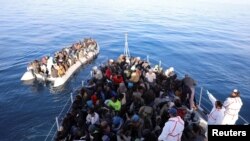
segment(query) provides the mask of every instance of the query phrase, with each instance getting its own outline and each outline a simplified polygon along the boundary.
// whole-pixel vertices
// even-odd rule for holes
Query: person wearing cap
[[[112,119],[112,131],[114,131],[116,133],[120,130],[124,122],[124,120],[119,116],[114,116]]]
[[[99,70],[97,66],[94,66],[92,70],[93,70],[93,78],[94,76],[95,80],[100,80],[98,81],[102,80],[103,76],[103,75],[100,69]]]
[[[168,78],[175,75],[174,70],[174,69],[175,68],[171,67],[165,71],[165,74]]]
[[[225,114],[224,118],[222,122],[222,124],[234,125],[238,119],[238,115],[241,108],[243,104],[241,99],[240,96],[240,92],[236,89],[234,89],[229,97],[224,101],[223,105],[225,108]]]
[[[144,123],[143,118],[142,120],[138,114],[134,114],[130,119],[126,114],[127,118],[127,120],[125,124],[124,125],[125,127],[124,128],[128,130],[129,130],[132,140],[136,140],[137,138],[141,138],[142,136],[143,125]]]
[[[139,82],[141,74],[141,71],[137,68],[134,66],[132,66],[131,71],[132,71],[131,76],[129,80],[130,82],[135,83]]]
[[[114,65],[114,60],[113,59],[109,59],[108,62],[108,66],[111,67]]]
[[[172,108],[168,110],[169,115],[170,117],[168,121],[166,122],[160,135],[158,138],[159,141],[181,141],[181,137],[184,129],[184,122],[179,115],[178,117],[177,114],[177,110],[174,108]]]
[[[212,102],[213,106],[213,107],[209,115],[208,116],[208,125],[221,125],[222,123],[222,121],[224,117],[225,108],[223,106],[222,102],[217,100],[216,99],[209,91],[207,91],[207,95],[208,95],[210,101]]]

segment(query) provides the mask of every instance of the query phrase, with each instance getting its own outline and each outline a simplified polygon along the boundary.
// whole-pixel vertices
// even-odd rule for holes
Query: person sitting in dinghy
[[[58,75],[60,77],[62,77],[65,73],[66,72],[62,64],[60,63],[59,62]]]
[[[52,65],[51,70],[51,75],[53,78],[57,78],[58,76],[58,70],[53,66],[55,65]]]

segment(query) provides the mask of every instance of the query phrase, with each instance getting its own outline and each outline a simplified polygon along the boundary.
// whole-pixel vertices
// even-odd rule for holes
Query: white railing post
[[[149,64],[149,55],[147,55],[147,61]]]
[[[124,56],[125,54],[126,58],[130,58],[130,53],[128,45],[128,39],[127,35],[129,34],[125,33],[125,41],[124,52]]]
[[[203,87],[201,87],[199,100],[199,106],[198,104],[199,108],[201,104],[202,93]]]
[[[84,80],[82,80],[82,88],[84,85]]]
[[[58,117],[56,117],[57,130],[58,132],[60,129],[59,122],[58,121]]]
[[[93,71],[90,71],[90,76],[93,77]]]
[[[71,102],[73,103],[74,102],[73,97],[73,93],[71,93]]]
[[[161,63],[162,63],[160,59],[159,64],[159,69],[161,67]]]

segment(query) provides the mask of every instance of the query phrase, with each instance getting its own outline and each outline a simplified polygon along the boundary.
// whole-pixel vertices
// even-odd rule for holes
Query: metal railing
[[[56,135],[57,131],[60,131],[60,127],[62,123],[62,121],[64,117],[62,114],[69,112],[69,111],[71,108],[72,104],[74,101],[74,96],[77,94],[73,92],[76,92],[76,90],[72,92],[71,92],[70,96],[64,105],[62,109],[58,115],[58,116],[55,117],[55,120],[52,126],[49,131],[49,132],[46,136],[45,141],[48,141],[50,137],[50,139],[51,141],[54,140],[54,139]],[[86,76],[84,80],[82,80],[81,85],[83,87],[91,77],[92,75],[90,71],[90,73],[87,77]],[[103,59],[100,63],[96,63],[92,65],[96,65],[100,67],[102,63],[103,64],[106,60],[108,60],[106,56],[105,59]],[[68,107],[67,110],[68,111],[65,111],[66,107]],[[69,106],[69,102],[71,101],[71,103]],[[53,131],[53,135],[52,133]]]
[[[57,128],[56,128],[57,130],[55,131],[59,131],[60,130],[60,126],[62,121],[58,121],[63,119],[62,114],[65,113],[65,109],[69,104],[70,100],[71,102],[71,103],[67,110],[68,113],[71,107],[72,102],[73,104],[73,92],[72,94],[71,92],[70,97],[64,105],[62,109],[58,115],[58,116],[55,117],[55,121],[50,129],[48,134],[47,135],[45,139],[45,141],[47,141],[51,135],[52,135],[51,140],[53,140],[57,132],[55,132],[52,134],[51,133],[55,127],[55,124]]]

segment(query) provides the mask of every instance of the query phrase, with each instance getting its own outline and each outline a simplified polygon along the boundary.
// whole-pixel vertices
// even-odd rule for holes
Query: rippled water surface
[[[250,116],[246,109],[250,106],[250,54],[250,4],[246,1],[242,1],[238,3],[231,0],[227,1],[192,0],[187,2],[179,0],[160,0],[156,1],[152,0],[116,0],[112,1],[94,0],[90,1],[84,0],[74,0],[70,1],[62,0],[45,1],[39,0],[23,0],[21,1],[11,0],[0,2],[1,7],[0,12],[0,106],[0,141],[8,141],[18,140],[23,141],[32,140],[36,141],[45,139],[55,120],[55,116],[59,114],[65,103],[69,99],[70,93],[81,85],[81,81],[87,76],[92,66],[98,64],[108,58],[116,57],[123,52],[124,40],[124,33],[128,32],[129,38],[128,38],[131,54],[135,56],[138,55],[145,59],[147,54],[153,60],[160,60],[165,63],[165,67],[173,66],[180,74],[189,74],[198,81],[199,86],[209,90],[216,95],[216,97],[223,101],[230,93],[233,88],[238,88],[241,92],[242,99],[244,104],[240,114],[250,121]],[[39,82],[28,85],[20,81],[21,76],[25,72],[27,63],[44,55],[52,54],[62,48],[80,40],[85,37],[91,37],[97,40],[101,48],[99,56],[93,63],[82,68],[70,79],[66,86],[59,90],[50,89],[50,85]]]

